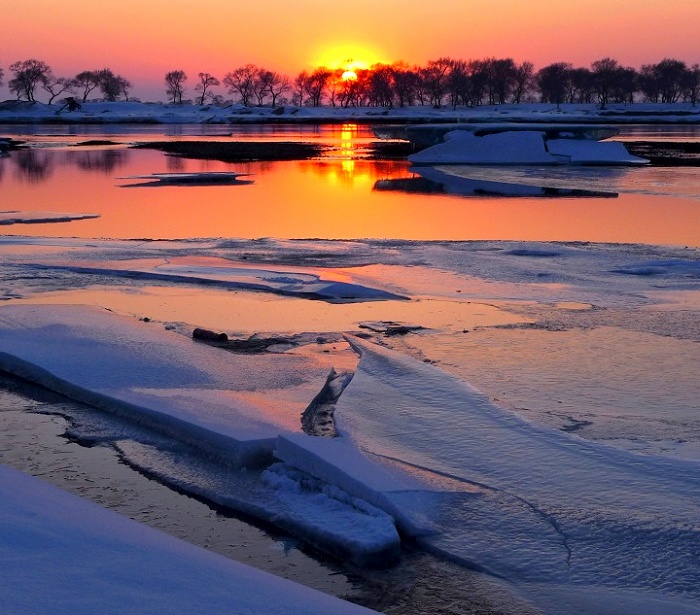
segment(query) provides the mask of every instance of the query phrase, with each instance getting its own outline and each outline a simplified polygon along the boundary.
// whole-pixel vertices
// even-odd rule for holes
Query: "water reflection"
[[[20,182],[24,182],[32,184],[36,184],[47,180],[52,175],[55,159],[48,152],[41,150],[30,150],[17,151],[11,156],[11,160],[14,161],[16,169],[15,175]]]
[[[425,168],[420,176],[404,161],[380,161],[365,159],[366,145],[372,141],[363,128],[350,125],[309,132],[295,129],[304,141],[316,137],[333,144],[332,155],[307,161],[232,163],[171,157],[154,150],[54,147],[12,152],[9,158],[0,158],[3,209],[29,213],[50,210],[58,214],[98,214],[99,218],[47,225],[22,225],[20,232],[27,235],[163,239],[227,237],[254,238],[267,237],[348,239],[373,238],[436,240],[502,239],[544,241],[591,241],[687,245],[700,246],[700,217],[698,211],[700,168],[576,169],[440,168],[439,182]],[[185,190],[176,186],[162,186],[157,190],[123,190],[121,176],[169,173],[223,172],[252,173],[253,184],[234,190],[225,186],[194,186]],[[473,191],[468,198],[463,197],[466,180],[536,187],[537,195],[525,200],[503,195],[505,191]],[[618,193],[618,198],[567,198],[575,194],[560,189]],[[264,128],[269,138],[289,138],[288,132],[276,133],[272,127]],[[554,194],[542,187],[561,190]],[[248,128],[251,139],[255,128]]]
[[[14,165],[15,169],[15,177],[21,182],[37,184],[49,181],[56,169],[70,165],[89,173],[94,172],[103,173],[111,176],[115,170],[127,164],[129,151],[124,149],[93,149],[77,151],[53,151],[46,149],[23,149],[11,153],[0,162],[0,180],[3,176],[6,166]]]
[[[617,193],[603,190],[589,190],[579,187],[549,185],[538,185],[534,183],[507,182],[488,179],[488,170],[483,179],[476,179],[468,176],[473,170],[468,166],[454,174],[438,167],[423,166],[410,168],[419,177],[378,180],[374,186],[374,190],[393,190],[426,194],[444,194],[464,196],[540,197],[557,197],[580,198],[589,197],[610,198],[618,197]],[[476,174],[484,174],[484,168],[476,170]],[[542,184],[547,183],[542,179]]]
[[[340,147],[342,160],[341,165],[343,174],[351,178],[354,175],[356,150],[354,140],[357,134],[357,124],[343,124],[341,131],[341,143]]]
[[[101,172],[107,174],[111,174],[117,169],[124,166],[127,163],[128,151],[123,149],[107,149],[101,150],[92,149],[88,150],[75,152],[67,152],[66,157],[67,161],[72,163],[82,170],[89,172]]]

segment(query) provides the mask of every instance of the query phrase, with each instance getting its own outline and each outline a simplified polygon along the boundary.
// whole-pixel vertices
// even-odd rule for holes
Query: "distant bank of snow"
[[[532,103],[453,108],[447,105],[437,109],[427,105],[400,108],[368,107],[294,107],[290,106],[270,107],[245,107],[239,104],[225,107],[134,102],[104,102],[86,103],[77,111],[62,110],[62,104],[49,105],[36,102],[6,101],[0,103],[0,124],[41,123],[92,124],[127,123],[180,124],[189,123],[239,124],[244,123],[314,123],[318,122],[353,123],[375,123],[489,121],[563,122],[628,124],[633,123],[700,123],[700,107],[688,103],[666,104],[639,103],[624,105],[609,105],[603,109],[593,104],[564,104]]]

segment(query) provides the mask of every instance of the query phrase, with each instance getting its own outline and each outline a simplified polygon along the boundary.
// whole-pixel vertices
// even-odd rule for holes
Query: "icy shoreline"
[[[434,122],[441,123],[464,122],[572,122],[580,124],[700,124],[700,108],[684,103],[663,104],[635,103],[624,105],[608,105],[604,110],[593,104],[565,104],[529,103],[489,106],[452,108],[448,106],[437,109],[427,106],[389,108],[375,107],[349,108],[327,107],[245,107],[238,105],[223,107],[132,102],[105,102],[85,103],[80,111],[57,113],[61,106],[15,101],[0,102],[0,124],[186,124],[266,124],[365,123],[381,124]]]
[[[201,451],[217,440],[218,457],[228,449],[230,463],[241,463],[235,452],[240,434],[252,427],[255,447],[266,447],[265,470],[255,488],[241,494],[214,480],[200,493],[192,476],[179,467],[176,451],[157,451],[153,446],[121,438],[118,447],[134,466],[180,488],[275,522],[320,545],[339,531],[337,555],[364,564],[396,554],[399,533],[442,556],[505,578],[548,613],[574,601],[585,610],[598,590],[636,613],[642,598],[692,614],[697,572],[687,558],[697,543],[697,521],[689,502],[700,487],[687,469],[698,463],[654,455],[638,456],[522,420],[471,387],[454,363],[472,339],[485,341],[475,322],[466,326],[453,318],[469,309],[488,317],[485,331],[511,331],[511,346],[519,331],[541,331],[551,341],[585,317],[580,327],[611,326],[615,309],[627,314],[624,327],[643,326],[644,308],[662,310],[663,321],[647,321],[659,344],[669,335],[673,351],[692,343],[697,332],[682,321],[683,305],[696,312],[697,250],[632,246],[483,242],[299,241],[124,242],[4,238],[4,275],[16,298],[0,308],[4,365],[71,394],[89,390],[130,404],[132,417],[141,413],[187,443],[196,432]],[[363,329],[372,341],[346,337],[362,356],[352,381],[340,397],[336,415],[340,439],[316,438],[302,435],[299,414],[323,388],[329,370],[313,358],[324,356],[280,348],[255,358],[203,346],[172,331],[182,329],[156,312],[147,320],[79,306],[83,284],[123,284],[112,273],[153,269],[160,260],[180,274],[158,283],[199,285],[201,294],[226,292],[203,285],[201,260],[177,262],[185,254],[199,254],[203,245],[208,255],[206,279],[242,275],[268,288],[256,291],[272,296],[276,285],[327,280],[330,260],[345,267],[336,273],[355,288],[379,289],[413,299],[386,302],[423,318],[408,324],[433,326],[393,335],[375,323]],[[459,301],[459,309],[439,323],[426,320],[433,301],[443,306]],[[22,305],[21,294],[36,304],[73,288],[68,305]],[[122,292],[136,294],[153,280],[135,277]],[[530,317],[491,315],[504,303]],[[428,358],[441,349],[449,351],[436,366],[418,354],[422,348]],[[311,336],[321,346],[331,329],[317,329]],[[383,302],[353,304],[358,314]],[[633,562],[647,561],[653,552],[655,565],[644,569]],[[561,319],[549,324],[537,308]],[[346,350],[334,348],[327,359],[334,361]],[[281,300],[319,306],[301,297]],[[270,465],[272,451],[285,465]],[[229,309],[242,297],[228,296]],[[347,307],[323,302],[324,309]]]

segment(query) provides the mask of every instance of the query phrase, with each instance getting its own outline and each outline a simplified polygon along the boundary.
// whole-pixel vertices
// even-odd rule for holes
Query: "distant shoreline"
[[[602,109],[598,104],[571,104],[527,103],[454,108],[421,106],[385,108],[381,107],[303,107],[281,106],[248,107],[233,105],[224,107],[134,102],[87,102],[77,111],[61,111],[62,106],[20,101],[0,101],[0,125],[36,124],[75,125],[138,124],[166,125],[177,124],[208,124],[241,125],[269,124],[273,125],[446,123],[455,122],[505,122],[602,124],[621,125],[646,124],[700,124],[700,107],[685,103],[664,104],[642,103],[608,105]]]

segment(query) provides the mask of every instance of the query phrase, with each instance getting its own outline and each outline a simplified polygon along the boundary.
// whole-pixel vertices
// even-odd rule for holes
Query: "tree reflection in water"
[[[32,184],[36,184],[47,180],[53,172],[54,168],[54,159],[48,152],[37,149],[28,149],[19,151],[13,153],[12,158],[16,167],[16,176],[20,181]]]
[[[101,172],[107,174],[112,174],[114,170],[124,166],[128,158],[128,151],[124,149],[104,149],[102,150],[90,150],[67,153],[67,160],[75,165],[82,170],[90,172]]]

